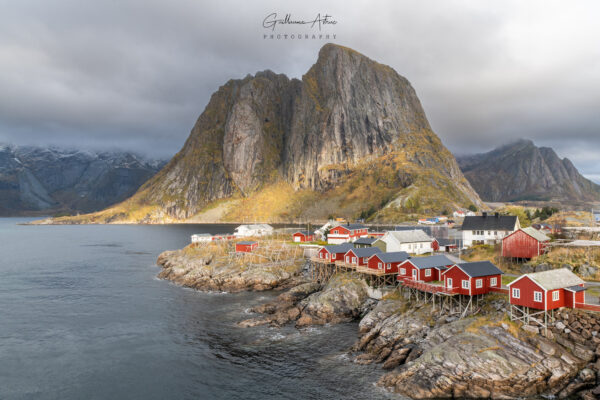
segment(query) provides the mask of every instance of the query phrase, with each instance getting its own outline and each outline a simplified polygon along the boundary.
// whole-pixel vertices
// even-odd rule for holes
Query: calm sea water
[[[376,399],[399,398],[373,386],[382,373],[377,367],[355,365],[346,358],[345,352],[356,340],[357,324],[304,329],[259,327],[248,329],[236,328],[235,322],[249,317],[247,309],[276,295],[272,293],[210,294],[182,288],[155,278],[159,270],[155,265],[156,256],[163,250],[180,248],[188,243],[190,234],[201,232],[220,233],[232,231],[230,225],[121,226],[21,226],[22,219],[4,218],[0,223],[0,399],[339,399]]]

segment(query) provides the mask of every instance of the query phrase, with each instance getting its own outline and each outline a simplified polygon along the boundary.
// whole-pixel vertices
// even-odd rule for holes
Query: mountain
[[[163,166],[165,162],[155,161],[147,161],[131,153],[119,152],[90,152],[37,147],[23,147],[0,145],[0,215],[4,216],[33,214],[89,212],[99,210],[121,201],[135,193],[137,189]]]
[[[485,201],[507,201],[532,200],[582,202],[600,200],[600,186],[583,177],[568,158],[560,159],[553,149],[545,147],[536,147],[531,140],[521,140],[495,149],[487,153],[459,157],[458,162],[463,172],[474,188]]]
[[[328,43],[321,48],[317,61],[300,80],[266,71],[229,81],[215,92],[197,121],[183,147],[161,171],[142,186],[132,198],[114,208],[70,222],[142,221],[146,222],[260,219],[264,221],[280,221],[321,218],[333,215],[355,218],[360,214],[376,219],[398,219],[409,213],[424,213],[473,204],[481,206],[481,201],[462,174],[454,157],[432,131],[416,93],[409,82],[388,66],[380,64],[351,49]]]

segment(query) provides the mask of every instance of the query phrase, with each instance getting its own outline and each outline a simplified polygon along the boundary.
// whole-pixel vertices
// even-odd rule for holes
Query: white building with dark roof
[[[519,219],[515,216],[501,215],[497,213],[493,214],[484,213],[480,216],[469,216],[465,217],[462,227],[463,247],[469,247],[475,244],[494,244],[499,243],[502,239],[520,228]]]

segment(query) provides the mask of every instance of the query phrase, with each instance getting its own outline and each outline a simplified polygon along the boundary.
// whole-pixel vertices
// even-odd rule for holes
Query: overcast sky
[[[323,26],[321,34],[337,35],[331,42],[349,46],[378,61],[389,65],[413,83],[434,130],[454,153],[461,154],[484,151],[517,138],[530,138],[540,145],[553,147],[559,155],[569,157],[584,174],[600,183],[600,23],[600,1],[398,1],[234,1],[172,0],[168,1],[0,0],[0,142],[83,147],[114,147],[167,157],[179,150],[213,92],[229,79],[266,69],[300,78],[315,61],[319,49],[327,39],[264,39],[263,19],[275,11],[281,19],[288,12],[294,19],[313,20],[318,13],[330,15],[338,24]],[[277,26],[274,33],[319,33],[313,26]]]

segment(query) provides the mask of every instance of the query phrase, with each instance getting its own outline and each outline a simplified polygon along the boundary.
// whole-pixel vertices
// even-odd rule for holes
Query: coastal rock
[[[157,277],[172,281],[180,285],[206,291],[217,291],[236,292],[248,290],[261,291],[300,283],[298,280],[303,268],[303,261],[300,260],[283,265],[265,262],[261,263],[244,262],[244,258],[234,262],[225,257],[217,257],[218,250],[211,254],[208,250],[201,250],[195,251],[193,247],[186,247],[185,249],[173,251],[166,251],[160,254],[156,263],[163,268]]]

